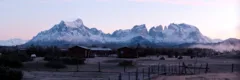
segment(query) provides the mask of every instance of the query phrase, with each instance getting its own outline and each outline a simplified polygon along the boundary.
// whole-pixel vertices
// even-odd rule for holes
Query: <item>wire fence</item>
[[[47,76],[64,77],[62,78],[69,76],[67,77],[78,78],[82,78],[79,80],[150,80],[155,77],[167,75],[169,76],[178,75],[192,75],[208,73],[216,73],[235,72],[240,72],[240,68],[239,70],[240,65],[238,64],[207,64],[209,63],[201,64],[189,64],[182,62],[184,63],[172,64],[162,64],[144,65],[138,64],[134,67],[130,67],[124,66],[126,67],[121,67],[116,64],[110,64],[100,63],[100,62],[96,64],[88,64],[77,66],[79,67],[78,69],[76,65],[70,66],[71,69],[49,69],[43,68],[42,69],[40,65],[33,65],[31,66],[36,68],[26,68],[22,70],[29,71],[36,71],[36,72],[32,74],[36,75],[41,76],[41,70],[42,71],[46,73],[42,76]],[[46,74],[47,71],[50,74]],[[37,72],[40,71],[40,73]]]

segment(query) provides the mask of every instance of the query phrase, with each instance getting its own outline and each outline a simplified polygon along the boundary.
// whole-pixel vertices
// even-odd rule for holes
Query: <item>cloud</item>
[[[216,6],[225,6],[234,4],[238,3],[238,0],[130,0],[128,1],[143,2],[155,2],[166,3],[171,4],[186,5],[200,5],[203,6],[201,5]]]

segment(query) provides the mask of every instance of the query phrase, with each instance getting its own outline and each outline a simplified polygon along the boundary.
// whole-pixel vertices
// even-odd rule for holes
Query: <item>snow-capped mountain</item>
[[[190,46],[190,48],[206,48],[211,49],[222,52],[223,51],[229,51],[236,50],[240,50],[240,40],[239,39],[231,38],[226,40],[225,40],[221,42],[208,44],[195,44]]]
[[[117,39],[115,40],[110,40],[106,42],[128,42],[132,40],[133,38],[138,37],[140,36],[149,39],[147,40],[151,40],[151,38],[148,34],[148,31],[145,25],[146,24],[143,24],[139,25],[135,25],[132,29],[120,30],[122,29],[114,31],[111,37],[113,39]]]
[[[16,39],[11,39],[7,40],[0,40],[0,46],[13,46],[25,44],[27,41],[28,40]]]
[[[62,21],[58,24],[54,25],[51,29],[44,31],[41,32],[26,44],[43,45],[66,45],[70,44],[75,45],[87,45],[98,44],[102,44],[102,45],[111,43],[118,44],[124,44],[129,45],[127,44],[138,43],[143,44],[145,43],[150,44],[160,45],[163,43],[179,44],[186,43],[210,43],[213,41],[212,40],[205,36],[201,34],[201,33],[197,27],[190,25],[182,23],[183,24],[176,24],[172,23],[168,26],[164,28],[160,24],[160,26],[153,27],[148,31],[145,24],[137,25],[136,25],[131,29],[122,30],[122,29],[114,31],[112,34],[107,34],[95,28],[89,28],[84,25],[82,19],[78,19],[72,22]]]
[[[212,41],[212,40],[205,36],[201,34],[201,33],[197,27],[190,25],[182,23],[183,24],[176,24],[172,23],[167,27],[166,26],[163,30],[163,27],[161,25],[156,27],[152,27],[149,32],[150,35],[155,39],[154,41],[158,43],[159,42],[176,43],[211,43]]]

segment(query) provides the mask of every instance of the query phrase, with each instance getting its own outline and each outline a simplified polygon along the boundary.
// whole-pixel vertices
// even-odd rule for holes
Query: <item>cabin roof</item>
[[[109,51],[113,49],[108,48],[90,48],[90,50],[95,51]]]
[[[111,51],[113,49],[109,48],[100,48],[102,47],[91,48],[84,46],[76,46],[79,47],[89,50],[96,51]]]
[[[84,46],[77,46],[85,49],[90,49],[88,47]]]

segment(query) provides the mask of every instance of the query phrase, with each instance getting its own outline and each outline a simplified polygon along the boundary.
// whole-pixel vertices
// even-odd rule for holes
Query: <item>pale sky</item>
[[[27,40],[31,39],[34,36],[41,31],[43,31],[51,28],[54,24],[58,24],[61,20],[70,21],[81,18],[86,26],[91,28],[94,27],[99,29],[106,33],[111,33],[115,30],[120,29],[130,29],[135,25],[142,24],[146,24],[148,29],[153,26],[162,25],[166,26],[172,23],[184,23],[194,25],[198,27],[203,34],[211,38],[215,38],[226,39],[232,37],[236,38],[240,38],[240,28],[238,23],[240,22],[239,12],[240,12],[239,0],[0,0],[0,40],[6,40],[12,38],[19,38]]]

